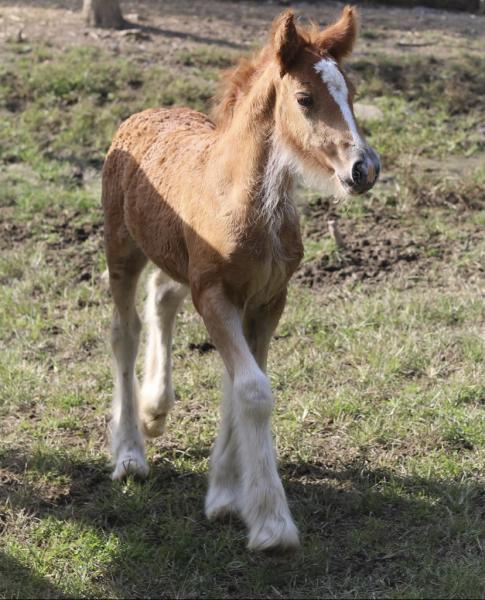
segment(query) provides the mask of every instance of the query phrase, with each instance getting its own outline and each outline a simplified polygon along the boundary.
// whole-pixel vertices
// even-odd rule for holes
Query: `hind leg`
[[[143,384],[140,391],[139,410],[140,420],[143,432],[147,437],[154,437],[162,434],[167,415],[174,403],[174,394],[172,384],[172,372],[171,352],[173,332],[176,315],[188,291],[187,287],[172,280],[164,273],[158,269],[149,279],[146,306],[145,319],[148,326],[148,336],[145,363],[145,370]]]
[[[130,239],[123,246],[123,252],[114,257],[108,252],[108,262],[110,287],[115,306],[112,324],[111,339],[114,361],[114,374],[115,382],[111,431],[112,453],[115,467],[112,475],[113,479],[121,479],[130,474],[144,477],[149,473],[144,453],[144,440],[139,425],[137,403],[137,385],[135,377],[135,364],[138,348],[141,325],[135,306],[136,287],[139,276],[146,262],[146,258]]]

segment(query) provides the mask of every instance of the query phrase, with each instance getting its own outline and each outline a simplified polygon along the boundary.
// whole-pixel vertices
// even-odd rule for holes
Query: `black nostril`
[[[365,176],[364,165],[363,161],[358,161],[353,165],[352,172],[352,179],[354,183],[358,185],[364,182]]]

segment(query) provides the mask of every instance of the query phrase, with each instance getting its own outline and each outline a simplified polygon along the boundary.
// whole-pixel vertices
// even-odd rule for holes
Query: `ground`
[[[291,558],[253,555],[245,549],[245,530],[237,520],[211,524],[202,516],[208,460],[218,421],[220,362],[196,313],[188,304],[180,316],[174,350],[177,402],[164,437],[147,445],[152,472],[147,482],[111,483],[106,435],[112,386],[108,341],[111,304],[103,279],[102,222],[99,194],[100,167],[110,140],[121,119],[147,106],[183,104],[208,111],[220,69],[262,42],[271,19],[282,7],[270,2],[122,2],[131,29],[120,32],[86,29],[79,19],[80,2],[0,2],[0,440],[0,597],[262,597],[485,598],[484,385],[484,125],[480,102],[484,93],[483,36],[485,17],[420,9],[362,7],[362,36],[348,69],[358,86],[360,104],[370,105],[377,118],[364,120],[366,135],[382,156],[383,179],[368,196],[340,204],[304,188],[298,191],[306,258],[292,285],[287,309],[272,344],[269,371],[276,398],[274,428],[281,473],[302,539],[302,550]],[[295,3],[300,17],[326,23],[337,14],[341,3]],[[328,219],[337,220],[346,247],[338,248],[328,230]]]

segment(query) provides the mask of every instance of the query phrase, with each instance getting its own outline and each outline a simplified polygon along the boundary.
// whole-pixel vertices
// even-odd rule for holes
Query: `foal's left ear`
[[[316,45],[323,51],[329,54],[338,61],[344,58],[352,52],[357,37],[358,27],[358,17],[356,9],[346,5],[339,20],[321,32],[316,41]]]
[[[300,37],[296,28],[294,20],[294,13],[290,9],[280,14],[273,23],[271,34],[271,41],[273,50],[280,67],[280,75],[283,76],[288,70],[300,46]]]

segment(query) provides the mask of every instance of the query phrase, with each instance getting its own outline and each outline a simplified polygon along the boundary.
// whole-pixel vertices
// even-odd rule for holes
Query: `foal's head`
[[[293,157],[300,170],[318,184],[334,181],[334,191],[349,194],[360,194],[370,189],[376,181],[380,170],[378,154],[369,146],[355,120],[353,109],[354,88],[342,71],[341,62],[352,50],[357,34],[357,17],[354,9],[346,6],[338,22],[323,30],[301,30],[295,26],[293,12],[285,11],[274,23],[270,43],[271,60],[279,72],[276,78],[275,134]]]

